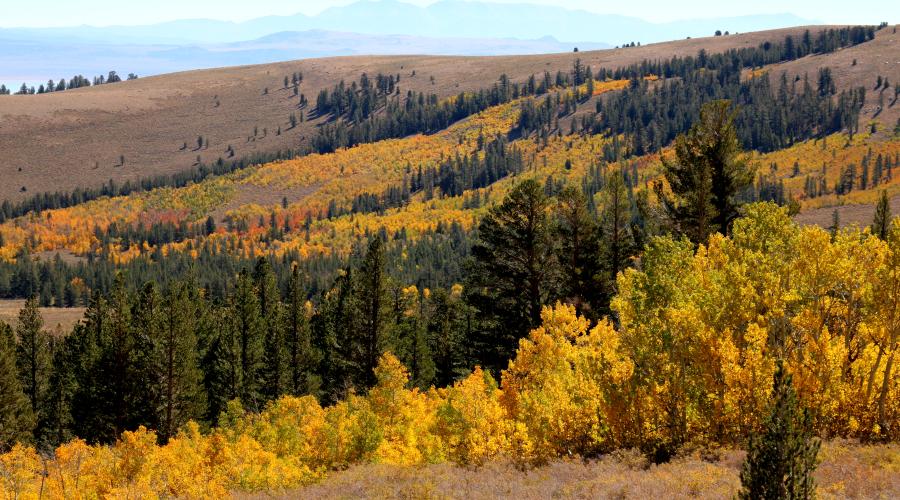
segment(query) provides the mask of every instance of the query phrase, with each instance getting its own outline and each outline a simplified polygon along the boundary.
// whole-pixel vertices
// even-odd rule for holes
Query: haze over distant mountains
[[[79,73],[91,75],[115,69],[124,74],[130,72],[146,75],[190,69],[334,55],[419,53],[473,55],[544,53],[602,48],[633,42],[648,43],[689,37],[709,36],[716,30],[742,32],[817,23],[791,14],[761,15],[655,23],[632,17],[602,14],[543,5],[445,0],[423,7],[392,0],[364,0],[345,6],[329,8],[316,15],[267,16],[238,23],[205,19],[192,19],[140,26],[41,28],[0,28],[0,82],[38,82]]]

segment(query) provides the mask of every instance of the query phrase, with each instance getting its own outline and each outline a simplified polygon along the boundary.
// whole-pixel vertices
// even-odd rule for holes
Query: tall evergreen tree
[[[801,408],[795,391],[792,385],[792,378],[779,359],[774,376],[772,397],[768,415],[763,423],[763,432],[751,437],[748,453],[740,474],[742,486],[739,497],[745,499],[811,499],[815,493],[813,474],[817,465],[817,456],[820,445],[819,440],[813,437],[811,416],[809,410]]]
[[[598,229],[596,221],[588,208],[587,201],[582,190],[568,185],[558,196],[554,234],[558,243],[557,258],[560,265],[560,295],[566,301],[575,305],[580,313],[596,317],[600,313],[603,301],[602,292],[597,281],[600,270],[598,255],[599,251]]]
[[[608,304],[615,292],[616,275],[627,267],[631,258],[638,249],[631,226],[632,214],[628,192],[622,172],[614,170],[609,177],[607,184],[601,192],[600,220],[601,248],[601,273],[600,280],[604,294],[605,303],[603,312],[608,312]]]
[[[55,447],[68,441],[73,437],[73,426],[71,405],[75,390],[75,375],[73,363],[76,341],[76,334],[74,333],[64,338],[51,338],[52,368],[48,383],[48,388],[45,409],[39,426],[43,431],[43,445]]]
[[[469,300],[478,312],[480,322],[475,349],[485,367],[499,371],[514,352],[518,341],[539,324],[542,306],[557,298],[557,269],[551,227],[552,223],[548,210],[549,202],[542,187],[537,181],[530,179],[520,182],[499,206],[493,208],[479,225],[477,242],[472,249],[473,260],[469,269],[468,284]]]
[[[353,357],[351,338],[354,315],[352,301],[354,277],[352,267],[340,271],[335,281],[334,288],[324,296],[317,315],[313,319],[312,326],[316,348],[322,353],[319,371],[322,375],[322,399],[329,404],[342,399],[351,388],[350,376]]]
[[[466,308],[458,294],[441,289],[433,292],[430,299],[431,304],[427,327],[428,331],[429,349],[434,361],[435,383],[440,386],[449,386],[466,371],[468,362],[464,347],[466,329],[465,325],[468,318]]]
[[[727,100],[709,102],[702,107],[699,119],[686,134],[678,137],[675,142],[675,161],[663,161],[664,174],[673,195],[674,200],[658,185],[657,190],[676,228],[696,243],[704,243],[713,232],[727,234],[731,223],[739,214],[740,201],[738,195],[752,185],[754,170],[743,155],[734,123],[734,115]]]
[[[108,405],[104,398],[103,388],[108,382],[99,365],[103,346],[109,330],[109,306],[105,298],[95,292],[91,298],[82,323],[77,325],[67,341],[71,341],[71,350],[73,354],[72,374],[75,388],[70,406],[72,426],[74,434],[90,442],[96,442],[113,437],[114,430],[110,430]]]
[[[238,275],[235,292],[231,298],[230,311],[231,328],[235,334],[239,355],[239,368],[240,374],[239,395],[242,402],[246,407],[257,410],[262,408],[262,370],[264,359],[265,332],[258,297],[251,277],[247,271],[243,270]]]
[[[32,430],[34,426],[34,418],[29,400],[22,390],[16,365],[16,348],[14,335],[12,329],[5,323],[0,320],[0,452],[6,451],[17,442],[28,443],[32,441]]]
[[[291,278],[289,283],[286,310],[284,317],[285,347],[287,354],[287,366],[288,370],[287,393],[294,395],[308,394],[317,391],[319,384],[313,372],[316,357],[313,349],[309,319],[307,315],[306,298],[302,275],[298,265],[294,265],[291,272]]]
[[[263,361],[260,374],[262,381],[262,390],[264,397],[268,400],[274,400],[286,392],[289,372],[288,368],[282,316],[282,307],[275,275],[266,257],[259,257],[253,272],[253,277],[260,307],[261,320],[264,332]]]
[[[158,336],[154,338],[154,350],[157,362],[156,366],[159,379],[158,429],[160,441],[164,442],[173,437],[179,428],[190,420],[196,420],[203,417],[205,409],[205,395],[202,390],[202,377],[198,364],[198,344],[196,332],[196,324],[200,311],[202,300],[191,292],[191,287],[186,283],[178,283],[166,295],[162,308],[163,321]]]
[[[46,394],[50,372],[50,337],[43,329],[43,319],[38,308],[38,301],[34,298],[28,298],[25,303],[24,307],[19,313],[16,334],[18,342],[16,348],[18,370],[21,386],[30,403],[31,411],[36,423],[40,423],[45,410]],[[39,426],[33,430],[36,440],[40,441],[43,433]]]
[[[878,201],[876,205],[876,211],[871,229],[873,234],[884,241],[887,241],[890,230],[892,216],[891,215],[891,211],[890,204],[886,190],[882,190]]]
[[[157,340],[162,336],[164,315],[162,310],[163,300],[155,285],[148,281],[133,298],[131,316],[129,320],[131,343],[129,358],[132,360],[128,369],[132,374],[140,376],[140,397],[134,398],[135,412],[141,413],[141,419],[156,429],[161,425],[157,408],[161,403],[162,385],[160,361],[157,349]]]
[[[833,242],[841,228],[840,215],[839,211],[835,208],[832,213],[832,222],[829,228],[829,232]]]
[[[95,400],[94,412],[100,415],[97,427],[92,430],[97,441],[112,442],[124,431],[136,428],[140,425],[155,426],[155,414],[153,407],[153,390],[148,390],[147,381],[152,379],[151,365],[152,357],[152,345],[143,328],[137,328],[131,299],[125,285],[124,276],[119,274],[116,279],[105,318],[96,326],[99,337],[99,356],[94,367],[98,378],[88,379],[93,383],[87,389]]]
[[[393,342],[390,317],[390,279],[386,272],[384,247],[381,238],[377,236],[370,241],[367,251],[354,282],[354,295],[353,300],[356,317],[351,339],[354,365],[357,371],[356,378],[357,384],[368,389],[376,382],[374,370],[381,355],[387,350],[391,350]]]
[[[214,424],[218,422],[219,416],[226,408],[229,401],[240,398],[242,393],[243,379],[243,373],[241,367],[241,341],[239,331],[233,323],[233,311],[230,307],[225,317],[216,317],[214,326],[218,333],[214,335],[202,363],[204,374],[204,384],[207,394],[207,419]]]
[[[392,326],[395,337],[394,353],[409,370],[410,383],[414,386],[424,389],[428,388],[434,379],[434,364],[427,339],[426,324],[426,292],[421,296],[416,288],[403,289],[395,286],[392,290],[393,300],[392,315],[394,319]]]

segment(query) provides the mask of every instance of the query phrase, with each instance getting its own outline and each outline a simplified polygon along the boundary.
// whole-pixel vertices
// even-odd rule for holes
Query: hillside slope
[[[283,88],[283,78],[299,71],[305,76],[299,90],[312,102],[319,90],[332,87],[341,80],[355,81],[361,73],[400,74],[400,89],[436,93],[440,98],[491,86],[502,73],[519,82],[534,74],[570,70],[576,58],[595,69],[601,67],[613,68],[641,61],[696,54],[702,48],[710,54],[737,47],[753,47],[767,40],[779,40],[788,34],[800,35],[806,28],[801,27],[782,30],[669,42],[632,48],[547,55],[491,57],[383,56],[328,58],[177,73],[115,84],[42,95],[0,97],[0,149],[5,153],[0,173],[5,181],[0,187],[0,200],[20,200],[36,193],[99,186],[111,180],[120,182],[188,170],[199,158],[206,163],[225,156],[230,145],[238,158],[298,147],[313,134],[322,119],[304,122],[288,131],[290,113],[301,113],[292,90]],[[877,72],[900,82],[899,65],[879,65],[876,59],[868,60],[870,43],[888,52],[898,47],[890,30],[881,30],[874,40],[855,49],[862,54],[852,80],[837,78],[840,86],[860,80],[874,82]],[[829,65],[830,58],[845,57],[842,50],[811,61],[794,61],[785,69],[814,70],[820,65]],[[198,135],[209,141],[208,148],[194,151]],[[823,27],[808,27],[814,33]]]

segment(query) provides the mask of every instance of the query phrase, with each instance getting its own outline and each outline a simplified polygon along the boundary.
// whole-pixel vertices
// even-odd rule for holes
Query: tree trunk
[[[885,404],[889,391],[890,378],[895,352],[892,352],[887,362],[886,366],[878,404],[878,408],[879,424],[882,429],[882,434],[887,435],[891,429],[890,428],[890,424],[887,419]]]

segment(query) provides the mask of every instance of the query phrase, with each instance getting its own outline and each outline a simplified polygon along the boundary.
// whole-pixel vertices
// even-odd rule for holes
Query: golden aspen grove
[[[215,498],[232,491],[280,490],[316,481],[329,471],[367,461],[411,466],[449,461],[466,466],[504,458],[532,466],[575,454],[587,457],[619,449],[673,443],[707,446],[737,445],[746,433],[758,427],[768,398],[775,357],[786,357],[803,401],[820,409],[815,430],[822,436],[897,441],[900,418],[900,390],[894,364],[900,329],[900,222],[894,222],[888,242],[856,229],[843,231],[833,240],[823,228],[796,226],[782,208],[764,203],[750,207],[730,238],[717,235],[695,252],[687,243],[670,238],[655,239],[644,254],[644,268],[619,275],[619,294],[612,302],[622,325],[616,329],[608,320],[593,323],[577,314],[572,306],[560,304],[543,308],[541,325],[520,342],[515,356],[498,381],[479,368],[447,388],[409,389],[408,370],[389,352],[379,359],[376,385],[368,392],[323,408],[314,397],[283,397],[267,405],[260,413],[248,413],[235,401],[212,432],[204,433],[192,422],[162,447],[147,428],[124,433],[112,446],[91,446],[79,439],[59,447],[50,459],[43,459],[30,447],[19,445],[0,457],[4,491],[16,498],[37,498],[41,488],[49,497],[154,497]],[[774,348],[766,343],[772,329],[791,327],[781,347]],[[900,466],[900,450],[893,448],[892,468]],[[826,293],[837,286],[847,287],[845,296]]]

